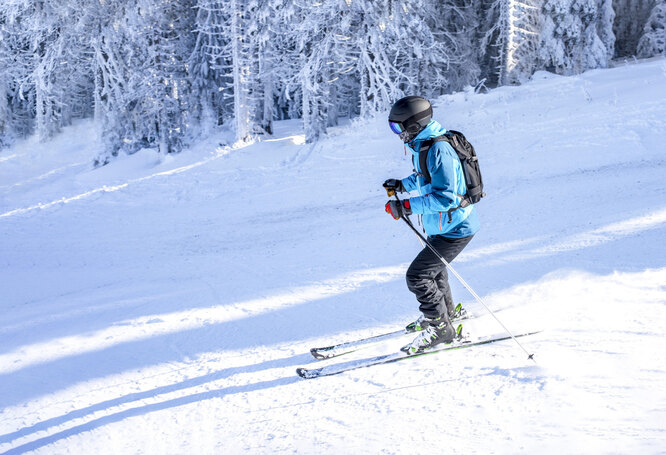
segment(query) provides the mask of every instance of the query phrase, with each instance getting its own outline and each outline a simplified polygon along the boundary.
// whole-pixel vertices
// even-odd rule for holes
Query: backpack
[[[448,212],[449,223],[453,222],[451,213],[459,208],[463,208],[478,202],[487,194],[483,192],[483,184],[477,157],[474,147],[470,144],[462,133],[452,130],[448,130],[444,135],[438,136],[423,142],[419,152],[419,165],[421,173],[427,185],[431,182],[431,177],[427,167],[427,160],[429,150],[435,142],[445,141],[450,144],[455,151],[461,163],[467,190],[465,195],[457,195],[463,198],[459,207],[451,208]]]

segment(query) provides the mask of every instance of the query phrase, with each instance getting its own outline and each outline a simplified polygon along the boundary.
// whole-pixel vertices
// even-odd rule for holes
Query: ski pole
[[[406,215],[401,215],[401,217],[417,236],[421,242],[427,246],[444,264],[448,268],[470,293],[493,317],[502,327],[506,332],[528,356],[528,360],[532,360],[536,363],[534,359],[534,354],[530,354],[516,338],[513,334],[500,320],[495,314],[483,301],[471,287],[457,272],[450,264],[413,225]],[[400,203],[402,202],[394,192],[395,199]]]

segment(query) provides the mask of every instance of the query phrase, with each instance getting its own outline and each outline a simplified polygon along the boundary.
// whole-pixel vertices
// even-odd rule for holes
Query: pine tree
[[[604,67],[608,66],[608,62],[613,58],[615,46],[616,38],[613,30],[613,26],[615,18],[615,13],[612,4],[612,0],[597,0],[597,4],[598,18],[596,22],[596,29],[597,35],[603,44],[605,49],[604,63]]]
[[[3,117],[5,141],[9,142],[13,137],[24,137],[34,132],[35,88],[32,76],[34,66],[29,35],[25,31],[22,17],[13,15],[15,11],[5,16],[7,22],[0,32],[2,36],[0,47],[0,79],[7,97]]]
[[[615,15],[613,30],[617,40],[614,53],[615,57],[622,57],[633,56],[637,54],[638,43],[643,33],[643,31],[651,12],[657,1],[655,0],[612,0],[612,4]]]
[[[12,110],[10,104],[13,97],[12,91],[12,76],[9,64],[14,53],[10,41],[8,18],[7,11],[0,8],[0,150],[12,142],[14,133],[14,128]]]
[[[92,31],[91,44],[93,51],[94,107],[94,116],[98,124],[103,124],[101,134],[104,148],[95,161],[97,165],[106,164],[121,151],[132,153],[138,149],[135,138],[136,125],[131,124],[137,117],[132,118],[137,102],[133,101],[134,89],[131,84],[131,61],[138,58],[131,50],[131,35],[123,25],[127,22],[127,16],[132,11],[126,11],[122,0],[108,0],[104,2],[95,3],[95,8],[90,9],[90,22]]]
[[[539,49],[540,67],[561,74],[567,75],[579,73],[588,69],[608,66],[614,40],[609,25],[612,18],[607,1],[589,0],[546,0],[543,7],[544,19]]]
[[[212,127],[223,124],[225,119],[228,115],[223,96],[223,87],[227,85],[220,70],[224,66],[220,61],[219,50],[224,47],[223,29],[224,19],[220,17],[222,11],[217,1],[205,0],[198,0],[195,7],[196,14],[193,29],[195,36],[193,49],[188,61],[189,72],[192,94],[192,104],[190,113],[192,120],[204,134],[209,133]]]
[[[67,92],[67,71],[63,69],[67,62],[67,53],[76,53],[77,49],[68,49],[68,32],[70,28],[65,26],[64,17],[67,5],[61,9],[58,4],[43,1],[15,3],[15,23],[21,26],[14,31],[24,36],[26,41],[29,45],[28,51],[23,55],[30,68],[29,83],[34,89],[34,100],[35,124],[36,132],[40,140],[45,140],[50,138],[64,126],[69,116],[63,116],[63,111],[67,106],[65,99]],[[68,20],[76,21],[76,15]]]
[[[429,66],[439,67],[440,72],[433,76],[437,79],[432,83],[432,93],[436,95],[461,90],[468,86],[475,86],[479,81],[481,73],[480,63],[481,55],[479,47],[478,34],[480,22],[478,10],[479,2],[472,0],[441,0],[435,4],[433,12],[425,19],[429,26],[435,40],[439,45],[429,57],[430,62]],[[437,80],[444,77],[446,82],[442,84]]]
[[[196,7],[197,12],[195,22],[195,45],[190,58],[190,71],[195,98],[199,99],[198,104],[200,111],[197,115],[201,124],[213,123],[220,126],[233,118],[233,96],[232,57],[230,27],[230,15],[229,2],[225,0],[198,0]]]
[[[541,26],[540,8],[535,0],[500,0],[500,21],[499,44],[501,48],[499,58],[499,71],[498,80],[501,85],[518,83],[526,79],[535,71],[539,31]]]
[[[45,140],[76,118],[95,116],[106,148],[97,161],[104,164],[121,151],[132,153],[143,147],[155,147],[162,153],[176,152],[194,140],[199,131],[207,132],[218,125],[233,125],[238,141],[272,132],[274,119],[302,118],[307,142],[317,141],[342,116],[372,116],[387,109],[397,98],[411,93],[431,98],[475,84],[499,67],[497,79],[505,84],[521,82],[541,67],[567,74],[607,65],[615,44],[612,23],[617,28],[625,18],[613,18],[612,0],[397,0],[321,0],[315,3],[290,0],[143,0],[128,3],[122,0],[87,1],[83,0],[8,0],[0,5],[0,136],[5,143],[9,137],[35,131]],[[649,55],[663,48],[662,7],[656,7],[641,41],[641,53]],[[614,0],[622,8],[629,0]],[[643,5],[655,0],[634,0]]]
[[[478,25],[473,42],[477,44],[477,55],[476,59],[480,68],[480,75],[486,86],[496,86],[499,82],[499,74],[501,65],[502,53],[504,49],[503,42],[505,38],[500,17],[502,0],[475,0],[474,7],[477,14]]]
[[[197,78],[196,91],[211,82],[219,94],[214,101],[217,111],[218,125],[232,119],[237,139],[243,141],[256,134],[271,133],[272,122],[276,115],[276,103],[279,83],[276,76],[277,66],[284,50],[276,47],[276,42],[283,42],[274,30],[280,25],[279,18],[284,5],[284,0],[199,0],[197,4],[197,42],[191,60]],[[202,77],[202,70],[207,75]]]
[[[643,34],[638,43],[637,50],[637,55],[644,58],[666,53],[666,0],[659,0],[652,10],[650,15],[644,28]]]
[[[33,2],[19,1],[0,4],[0,22],[3,26],[0,32],[0,60],[2,64],[0,70],[0,89],[3,93],[2,109],[4,119],[2,128],[6,134],[26,135],[34,128],[40,139],[45,140],[51,137],[75,118],[81,118],[91,115],[93,105],[92,90],[93,82],[91,72],[92,53],[88,41],[89,31],[86,25],[86,8],[76,0],[65,0],[61,2],[37,1]]]
[[[314,142],[325,134],[329,121],[329,109],[331,105],[329,85],[334,82],[334,75],[340,66],[340,55],[334,56],[334,51],[340,49],[336,40],[352,34],[357,25],[352,19],[349,8],[351,2],[340,4],[334,0],[324,0],[318,3],[307,5],[297,5],[294,17],[297,21],[291,34],[294,45],[294,54],[298,56],[298,71],[295,76],[297,81],[305,136],[307,142]]]
[[[103,117],[103,140],[107,148],[97,160],[98,164],[104,164],[121,151],[132,153],[144,147],[157,147],[161,154],[181,151],[192,103],[187,63],[194,46],[194,35],[188,32],[194,20],[194,10],[192,2],[171,0],[141,0],[127,8],[121,0],[106,0],[98,13],[99,38],[95,40],[93,47],[96,58],[95,94],[96,112]]]
[[[12,119],[12,115],[9,103],[10,96],[9,91],[9,79],[6,71],[0,71],[0,150],[11,143],[13,130]],[[2,40],[0,40],[0,53],[6,52],[2,44]],[[2,24],[2,19],[0,19],[0,27]],[[4,63],[1,60],[0,64]]]

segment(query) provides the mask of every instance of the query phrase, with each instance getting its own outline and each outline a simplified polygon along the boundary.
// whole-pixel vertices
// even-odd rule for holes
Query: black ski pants
[[[420,310],[427,318],[436,318],[447,313],[452,316],[455,307],[451,293],[446,267],[442,261],[426,246],[416,257],[408,269],[406,277],[408,287],[411,292],[415,294],[416,298],[420,303]],[[428,238],[429,242],[448,263],[452,262],[471,240],[473,236],[462,238],[448,238],[441,236],[433,236]]]

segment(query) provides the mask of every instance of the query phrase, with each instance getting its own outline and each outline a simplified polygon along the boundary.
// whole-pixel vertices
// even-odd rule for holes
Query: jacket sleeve
[[[417,189],[417,185],[416,180],[417,175],[418,174],[414,173],[409,176],[401,180],[403,186],[408,193]]]
[[[461,165],[456,153],[448,143],[440,142],[431,148],[428,158],[428,167],[431,177],[430,191],[423,196],[410,198],[410,205],[413,213],[423,215],[441,212],[446,212],[450,209],[458,207],[462,200],[462,196],[457,191],[464,193],[464,178]]]

